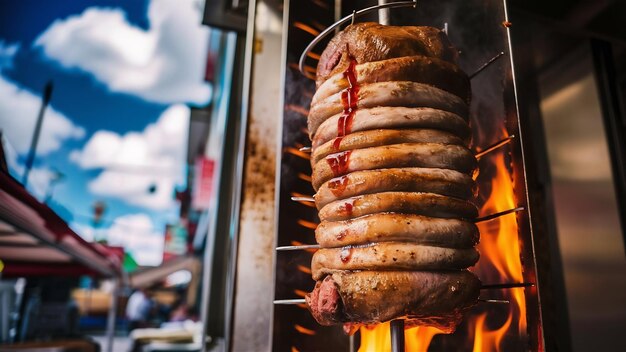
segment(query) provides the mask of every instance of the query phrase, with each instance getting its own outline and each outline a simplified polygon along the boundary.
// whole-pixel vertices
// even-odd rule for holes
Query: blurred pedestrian
[[[126,315],[129,322],[129,330],[134,330],[134,329],[147,327],[152,309],[154,304],[146,289],[137,289],[129,298],[126,308]]]

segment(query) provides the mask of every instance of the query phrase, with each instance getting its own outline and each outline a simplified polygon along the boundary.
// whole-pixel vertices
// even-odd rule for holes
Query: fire
[[[390,351],[391,347],[390,322],[380,324],[367,326],[360,329],[361,337],[361,345],[358,352],[371,352]],[[432,327],[415,327],[405,330],[405,347],[407,351],[426,351],[433,337],[437,334],[442,333],[440,330]]]
[[[508,330],[512,321],[512,316],[510,313],[504,324],[498,329],[491,331],[486,327],[487,314],[484,313],[477,316],[477,318],[473,320],[474,340],[474,345],[473,352],[482,352],[488,350],[496,350],[496,346],[500,346],[502,340],[505,334]]]
[[[517,219],[513,213],[478,224],[481,235],[481,242],[478,247],[482,258],[473,270],[484,283],[506,283],[523,282],[522,264],[520,258],[520,248]],[[492,291],[484,293],[490,298],[506,299],[510,300],[507,319],[498,327],[493,329],[494,322],[490,321],[489,313],[480,313],[469,316],[470,337],[474,338],[473,351],[501,351],[503,341],[507,334],[525,335],[527,326],[524,288]],[[495,167],[495,174],[491,179],[491,193],[480,211],[481,216],[492,214],[517,207],[515,200],[512,178],[506,163],[505,152],[499,151],[485,156]],[[389,322],[361,328],[361,345],[359,352],[390,351],[390,330]],[[426,351],[433,337],[442,331],[427,327],[416,327],[405,331],[406,351]],[[517,321],[517,327],[512,323]]]
[[[490,283],[523,282],[522,264],[520,258],[520,248],[517,219],[515,215],[510,214],[478,225],[481,233],[481,242],[478,247],[481,254],[481,259],[474,270],[483,281]],[[510,301],[508,316],[505,322],[498,328],[494,330],[490,330],[486,323],[489,316],[485,313],[473,318],[470,329],[474,329],[474,351],[498,351],[502,349],[502,340],[507,333],[513,333],[510,329],[513,321],[517,321],[516,334],[525,335],[527,326],[525,296],[524,289],[519,288],[507,290],[488,292],[490,297],[507,299]],[[499,152],[489,156],[495,167],[496,172],[491,181],[491,194],[481,209],[481,214],[490,214],[517,207],[514,195],[513,181],[506,163],[505,153]]]

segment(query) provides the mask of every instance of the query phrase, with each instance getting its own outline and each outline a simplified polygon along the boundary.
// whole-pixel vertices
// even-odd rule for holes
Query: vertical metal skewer
[[[390,322],[391,349],[391,352],[405,352],[404,319],[395,319]],[[383,25],[390,25],[390,18],[389,9],[378,9],[379,17],[379,23]],[[388,2],[385,0],[378,0],[378,5],[384,5]]]
[[[381,9],[379,10],[378,11],[379,19],[379,23],[383,25],[389,25],[390,23],[390,10],[388,9]],[[388,0],[378,0],[378,5],[383,5],[387,4]]]
[[[391,352],[405,352],[404,320],[402,319],[396,319],[391,321],[390,325],[391,341]]]

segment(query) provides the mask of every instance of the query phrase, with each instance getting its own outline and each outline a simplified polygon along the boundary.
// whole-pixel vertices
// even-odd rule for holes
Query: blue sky
[[[172,197],[174,189],[185,184],[185,157],[189,107],[209,104],[211,86],[202,80],[210,30],[200,24],[203,1],[192,0],[108,1],[51,1],[23,0],[19,1],[0,1],[0,125],[7,143],[7,153],[12,172],[20,180],[43,88],[50,79],[54,85],[51,104],[46,113],[36,160],[29,182],[29,189],[42,200],[54,170],[62,172],[66,177],[54,187],[54,200],[73,213],[71,225],[83,237],[106,236],[112,244],[124,245],[143,264],[159,264],[164,225],[178,219],[178,207]],[[104,228],[95,233],[88,220],[95,201],[104,201],[107,205]],[[156,186],[156,192],[148,192],[151,186]]]

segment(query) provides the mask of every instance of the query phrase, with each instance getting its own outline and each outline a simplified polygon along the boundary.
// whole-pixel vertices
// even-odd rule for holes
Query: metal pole
[[[113,352],[113,348],[115,331],[116,316],[117,310],[118,293],[119,285],[118,278],[114,276],[113,281],[113,286],[111,296],[111,301],[108,314],[107,323],[107,352]]]
[[[391,321],[390,325],[391,341],[391,352],[405,352],[404,320],[402,319],[396,319]]]
[[[50,101],[53,88],[52,81],[48,81],[44,89],[44,92],[42,98],[42,102],[36,123],[35,129],[31,143],[25,166],[25,168],[22,183],[25,188],[27,185],[29,174],[32,168],[36,154],[36,150],[40,135],[44,114],[47,107]]]
[[[379,12],[379,23],[383,25],[390,25],[390,9],[381,9],[377,12]],[[380,5],[384,5],[389,1],[385,0],[378,0],[378,4]]]

